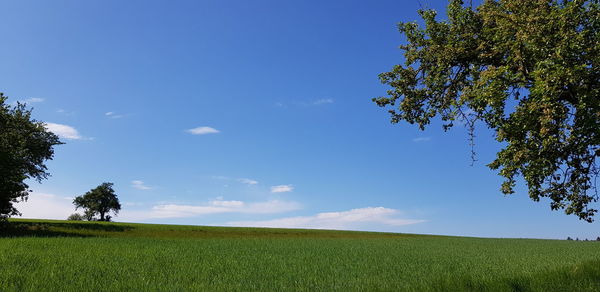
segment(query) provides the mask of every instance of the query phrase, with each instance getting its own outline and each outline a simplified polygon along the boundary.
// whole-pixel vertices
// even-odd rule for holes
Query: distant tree
[[[58,136],[47,130],[42,122],[31,119],[31,109],[27,109],[25,104],[19,103],[13,106],[6,103],[7,97],[0,93],[0,222],[11,216],[20,214],[13,204],[27,200],[30,190],[25,180],[34,179],[39,182],[49,176],[45,162],[52,159],[54,155],[54,146],[61,144]]]
[[[600,236],[596,238],[596,241],[600,241]]]
[[[77,209],[82,207],[84,210],[84,217],[89,221],[95,220],[102,221],[109,221],[112,217],[107,215],[112,211],[116,216],[121,208],[119,201],[112,187],[112,183],[106,182],[80,196],[76,197],[73,202]],[[99,218],[96,217],[97,214]]]
[[[439,21],[435,10],[419,10],[424,22],[424,28],[415,22],[399,23],[399,31],[405,35],[407,43],[399,47],[404,51],[404,64],[394,66],[391,71],[380,74],[381,82],[391,87],[385,96],[372,99],[381,107],[388,107],[392,123],[403,121],[418,125],[422,131],[436,116],[441,119],[445,131],[458,121],[468,129],[471,146],[477,121],[495,132],[495,138],[503,147],[488,166],[505,179],[500,190],[505,194],[512,194],[518,177],[522,176],[527,184],[530,198],[535,201],[547,196],[552,210],[561,209],[591,223],[597,210],[591,205],[599,199],[595,179],[599,176],[600,137],[600,0],[486,0],[476,9],[460,0],[451,0],[447,10],[448,19]]]
[[[570,237],[566,237],[568,238],[566,240],[570,241],[574,240]]]
[[[84,220],[84,216],[80,215],[82,214],[76,213],[74,213],[70,215],[67,219],[69,221],[82,221]]]

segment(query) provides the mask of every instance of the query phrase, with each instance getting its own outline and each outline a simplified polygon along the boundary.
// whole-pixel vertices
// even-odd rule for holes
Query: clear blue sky
[[[62,135],[66,144],[56,147],[55,159],[47,164],[52,177],[40,184],[31,182],[33,193],[28,202],[19,205],[26,218],[64,218],[74,211],[70,200],[105,181],[113,182],[124,208],[116,221],[186,224],[328,228],[496,237],[593,238],[600,235],[598,223],[591,224],[549,209],[548,201],[531,202],[522,184],[510,198],[499,193],[500,178],[486,166],[499,148],[490,132],[479,130],[476,142],[479,161],[472,167],[465,129],[458,127],[445,134],[437,123],[423,132],[408,124],[391,125],[386,111],[372,103],[370,98],[386,94],[376,75],[403,61],[399,46],[403,40],[396,28],[396,22],[418,20],[417,9],[422,6],[444,11],[446,1],[70,1],[5,1],[1,2],[0,90],[14,100],[25,101],[34,108],[34,116]]]

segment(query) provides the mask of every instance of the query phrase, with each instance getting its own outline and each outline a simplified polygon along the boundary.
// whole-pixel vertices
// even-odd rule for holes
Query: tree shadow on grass
[[[78,223],[72,222],[68,223],[54,222],[7,222],[3,223],[0,223],[0,238],[13,237],[95,237],[104,235],[108,232],[124,232],[133,229],[133,226],[90,222],[82,223]]]
[[[0,238],[25,237],[92,237],[92,235],[89,235],[77,233],[73,233],[58,231],[39,229],[34,229],[20,228],[22,227],[16,228],[12,227],[10,228],[0,228]]]

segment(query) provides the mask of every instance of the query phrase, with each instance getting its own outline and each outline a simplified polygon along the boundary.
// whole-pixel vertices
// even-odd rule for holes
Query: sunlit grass
[[[580,242],[551,240],[493,239],[336,231],[213,227],[27,220],[14,220],[12,229],[5,230],[0,241],[0,291],[245,291],[369,291],[376,290],[399,291],[455,290],[526,291],[533,290],[596,291],[600,289],[600,242]]]

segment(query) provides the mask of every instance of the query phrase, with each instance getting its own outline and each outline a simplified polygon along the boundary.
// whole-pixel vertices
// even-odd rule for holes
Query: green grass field
[[[452,291],[461,290],[486,291],[600,291],[600,242],[586,242],[522,239],[494,239],[338,231],[182,226],[120,223],[107,223],[29,220],[11,220],[12,228],[0,230],[0,291]]]

